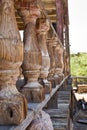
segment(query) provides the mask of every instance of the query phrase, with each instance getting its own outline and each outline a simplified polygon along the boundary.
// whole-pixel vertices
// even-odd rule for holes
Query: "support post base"
[[[27,103],[25,98],[22,94],[18,93],[18,94],[11,96],[13,97],[8,98],[4,98],[0,97],[0,125],[12,125],[10,124],[14,125],[17,125],[21,123],[25,118],[27,113]]]
[[[43,101],[45,97],[44,90],[43,86],[41,85],[37,82],[29,82],[31,83],[27,83],[20,91],[23,95],[24,94],[28,102],[36,103],[37,102],[38,103]]]

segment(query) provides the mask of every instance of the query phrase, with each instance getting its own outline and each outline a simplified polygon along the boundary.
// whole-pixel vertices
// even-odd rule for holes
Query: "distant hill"
[[[71,71],[71,75],[76,76],[87,76],[87,53],[84,53],[80,52],[82,53],[72,54],[70,55],[71,59],[70,58]]]

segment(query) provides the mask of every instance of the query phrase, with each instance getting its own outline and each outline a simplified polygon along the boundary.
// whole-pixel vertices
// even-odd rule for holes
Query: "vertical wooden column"
[[[56,0],[56,10],[57,20],[56,18],[57,31],[59,38],[63,45],[63,5],[64,1],[62,0]]]
[[[64,50],[58,42],[56,49],[55,49],[57,56],[58,60],[57,65],[57,69],[56,70],[59,77],[59,82],[62,81],[62,80],[64,76],[63,72],[64,70],[64,59],[63,61]]]
[[[69,29],[67,25],[65,28],[65,60],[66,64],[65,69],[65,75],[69,75],[70,73],[70,50],[69,46],[70,48],[69,43]]]
[[[57,65],[59,61],[58,60],[58,56],[56,52],[56,49],[58,41],[57,41],[56,37],[54,38],[53,39],[53,44],[52,49],[53,47],[53,53],[55,62],[55,66],[54,73],[55,84],[56,84],[60,83],[58,81],[59,77],[57,73],[57,70],[58,66]]]
[[[70,52],[69,39],[69,29],[67,25],[66,27],[66,33],[65,31],[66,38],[65,43],[66,41],[66,66],[67,64],[66,70],[66,74],[69,75],[70,73]]]
[[[59,84],[60,82],[63,78],[63,71],[64,67],[63,56],[63,49],[59,43],[56,37],[54,39],[54,46],[55,44],[54,48],[54,52],[55,64],[55,75],[59,75],[58,76],[56,79]]]
[[[48,80],[51,81],[52,85],[52,87],[55,87],[56,86],[55,83],[54,75],[55,71],[55,60],[53,52],[53,39],[52,38],[48,38],[47,41],[47,45],[48,51],[50,58],[50,70],[48,76]]]
[[[22,8],[21,6],[20,11],[20,15],[23,19],[25,25],[24,34],[24,58],[22,66],[23,72],[23,73],[25,80],[26,84],[25,85],[21,90],[21,91],[26,97],[28,102],[41,102],[44,98],[44,89],[42,85],[40,83],[39,85],[38,78],[40,74],[40,72],[42,61],[42,57],[38,44],[36,34],[36,21],[40,14],[40,12],[39,8],[35,5],[29,5],[31,6],[26,9],[27,8]]]
[[[47,19],[45,18],[41,18],[37,20],[37,25],[36,23],[37,27],[37,33],[39,46],[42,54],[42,64],[41,71],[39,79],[39,81],[43,86],[44,84],[45,92],[46,93],[50,93],[51,91],[51,82],[48,81],[47,78],[49,72],[50,66],[50,59],[47,47],[46,35],[49,29],[49,23]]]
[[[67,54],[66,49],[65,47],[64,54],[64,74],[66,77],[69,73],[69,64],[68,66],[69,61],[68,52]]]
[[[12,124],[18,124],[22,122],[26,116],[27,112],[27,103],[24,96],[18,92],[18,91],[16,88],[16,81],[19,75],[19,67],[21,66],[23,58],[23,44],[21,41],[19,33],[17,26],[15,17],[14,4],[14,0],[0,0],[0,124],[5,124],[3,125]]]
[[[69,75],[70,73],[70,51],[69,38],[69,22],[68,9],[68,0],[66,0],[64,7],[64,22],[65,36],[65,54],[64,52],[65,56],[65,75]]]

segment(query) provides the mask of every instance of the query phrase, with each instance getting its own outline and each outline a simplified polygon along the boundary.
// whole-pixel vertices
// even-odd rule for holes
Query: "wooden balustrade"
[[[37,33],[39,30],[40,32],[38,35],[38,39],[40,40],[41,37],[41,44],[40,46],[40,42],[38,43],[36,31],[36,23],[37,18],[41,17],[41,12],[43,13],[46,19],[45,18],[45,23],[48,18],[44,8],[43,7],[42,3],[38,0],[37,2],[39,6],[39,7],[35,4],[31,4],[24,8],[23,6],[24,5],[19,3],[20,6],[17,7],[18,11],[24,22],[24,60],[23,57],[23,44],[20,39],[19,33],[17,28],[16,21],[14,14],[14,1],[12,0],[1,0],[0,5],[2,7],[0,13],[0,46],[1,44],[0,51],[0,100],[1,98],[0,105],[0,124],[6,124],[8,125],[6,126],[2,125],[1,127],[0,125],[0,130],[25,130],[34,118],[37,112],[47,105],[48,101],[52,102],[54,101],[52,98],[56,97],[57,91],[67,79],[68,78],[67,74],[66,77],[61,80],[59,84],[58,85],[55,81],[55,74],[60,74],[59,71],[63,72],[63,66],[58,64],[60,60],[62,64],[63,52],[63,46],[61,42],[58,38],[57,34],[54,29],[50,21],[51,20],[48,20],[50,28],[52,32],[52,37],[48,37],[46,42],[46,34],[44,35],[49,29],[47,23],[46,25],[47,29],[45,28],[40,27],[43,26],[43,22],[40,21],[39,29],[37,29]],[[17,78],[19,75],[19,68],[22,63],[22,68],[25,81],[25,85],[20,88],[20,91],[22,94],[19,93],[15,86]],[[44,89],[42,85],[38,82],[38,78],[42,78],[51,81],[53,88],[51,88],[50,83],[49,81],[49,86],[47,92],[50,92],[50,94],[44,94]],[[58,41],[53,41],[53,38],[54,34],[57,40]],[[26,98],[28,102],[28,115],[27,112],[27,107]],[[55,106],[57,105],[56,103],[57,99],[55,99],[55,101],[53,105]],[[6,11],[3,5],[7,6]],[[5,109],[3,109],[4,104],[5,105]],[[14,124],[12,126],[7,124]],[[56,46],[55,43],[59,43]],[[24,93],[25,97],[22,95]],[[43,56],[43,52],[44,50],[44,54]],[[49,67],[50,65],[50,69],[49,71]],[[52,104],[48,105],[51,106]],[[49,60],[50,57],[50,62]],[[3,103],[2,101],[3,98]],[[26,116],[27,113],[27,118]],[[19,124],[18,126],[16,125]]]
[[[74,88],[76,92],[77,91],[79,93],[83,93],[87,92],[87,76],[72,76],[72,82],[73,80],[72,85],[73,83],[73,90]],[[81,80],[81,81],[80,82],[80,80]]]
[[[44,107],[45,107],[49,100],[51,102],[50,105],[50,107],[52,107],[51,105],[53,105],[53,107],[57,105],[55,104],[57,103],[55,99],[53,104],[53,100],[52,97],[54,96],[57,91],[58,90],[59,90],[62,85],[62,83],[63,85],[66,80],[67,80],[68,76],[64,78],[58,86],[57,84],[55,88],[52,88],[52,90],[50,94],[45,94],[45,99],[40,103],[29,103],[28,106],[28,113],[25,120],[21,123],[18,125],[9,125],[5,126],[1,125],[0,128],[0,130],[5,130],[3,129],[8,130],[25,130],[29,125],[34,118],[37,112],[43,108]],[[51,101],[52,98],[52,102]]]

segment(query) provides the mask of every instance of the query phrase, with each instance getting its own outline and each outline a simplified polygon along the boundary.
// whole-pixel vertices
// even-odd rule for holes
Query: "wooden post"
[[[57,33],[59,37],[59,38],[63,45],[63,2],[65,1],[61,0],[56,0],[56,13],[57,17],[56,21],[57,27]]]
[[[56,50],[55,52],[57,44],[57,43],[55,39],[57,38],[54,38],[53,40],[53,44],[52,49],[53,47],[53,52],[55,63],[54,75],[55,82],[56,86],[59,82],[58,81],[58,77],[59,79],[57,72],[57,64],[56,63],[59,62],[57,58],[58,58],[56,54]]]
[[[63,72],[64,68],[63,54],[64,52],[63,48],[60,47],[62,46],[58,43],[55,50],[57,55],[58,60],[57,65],[57,69],[56,70],[59,77],[59,84],[61,82],[64,76]]]
[[[54,53],[55,63],[55,76],[53,77],[56,77],[57,82],[57,83],[61,83],[60,82],[63,78],[63,70],[64,66],[63,63],[64,65],[63,60],[63,47],[62,49],[60,44],[59,44],[57,39],[55,38],[57,37],[54,37],[53,44]],[[56,75],[57,75],[58,76],[56,76]]]
[[[64,40],[65,44],[64,42],[65,50],[65,75],[69,75],[70,73],[70,51],[69,38],[69,23],[68,10],[68,0],[66,0],[65,4],[64,5],[64,31],[65,29],[64,36],[65,34],[64,38],[65,36],[65,42]]]
[[[48,81],[47,78],[49,72],[50,64],[50,58],[48,53],[46,39],[46,35],[49,29],[49,23],[47,19],[45,18],[41,18],[37,19],[37,25],[36,23],[37,31],[38,41],[39,45],[42,55],[42,64],[41,71],[39,79],[39,81],[43,86],[44,84],[45,92],[46,93],[50,93],[52,89],[51,86],[51,82]]]
[[[53,87],[57,86],[55,84],[54,74],[55,68],[55,61],[53,51],[53,44],[52,46],[53,42],[52,38],[48,38],[47,41],[47,45],[48,51],[50,58],[50,68],[48,76],[48,80],[52,83],[52,87]]]
[[[66,55],[65,53],[66,59],[66,63],[67,67],[66,70],[66,74],[69,75],[70,73],[70,55],[69,44],[69,40],[68,27],[66,27],[66,31],[65,34],[66,36],[65,41],[66,45],[65,43],[66,49],[65,47]]]
[[[38,78],[40,74],[40,72],[42,61],[42,57],[38,44],[36,34],[36,30],[35,25],[36,27],[36,21],[40,14],[40,9],[35,5],[29,5],[31,6],[27,8],[28,9],[20,7],[20,13],[19,11],[21,18],[22,16],[25,25],[24,34],[24,58],[22,66],[23,72],[23,73],[25,80],[26,84],[25,85],[20,91],[24,94],[27,99],[28,102],[40,102],[44,100],[44,89],[42,85],[40,83],[39,85]]]
[[[20,94],[16,88],[16,81],[19,75],[19,67],[21,66],[23,58],[23,44],[21,41],[19,33],[16,22],[14,7],[14,0],[0,0],[0,124],[5,124],[3,125],[12,124],[19,124],[23,121],[26,116],[27,112],[27,103],[25,97],[21,94]]]

